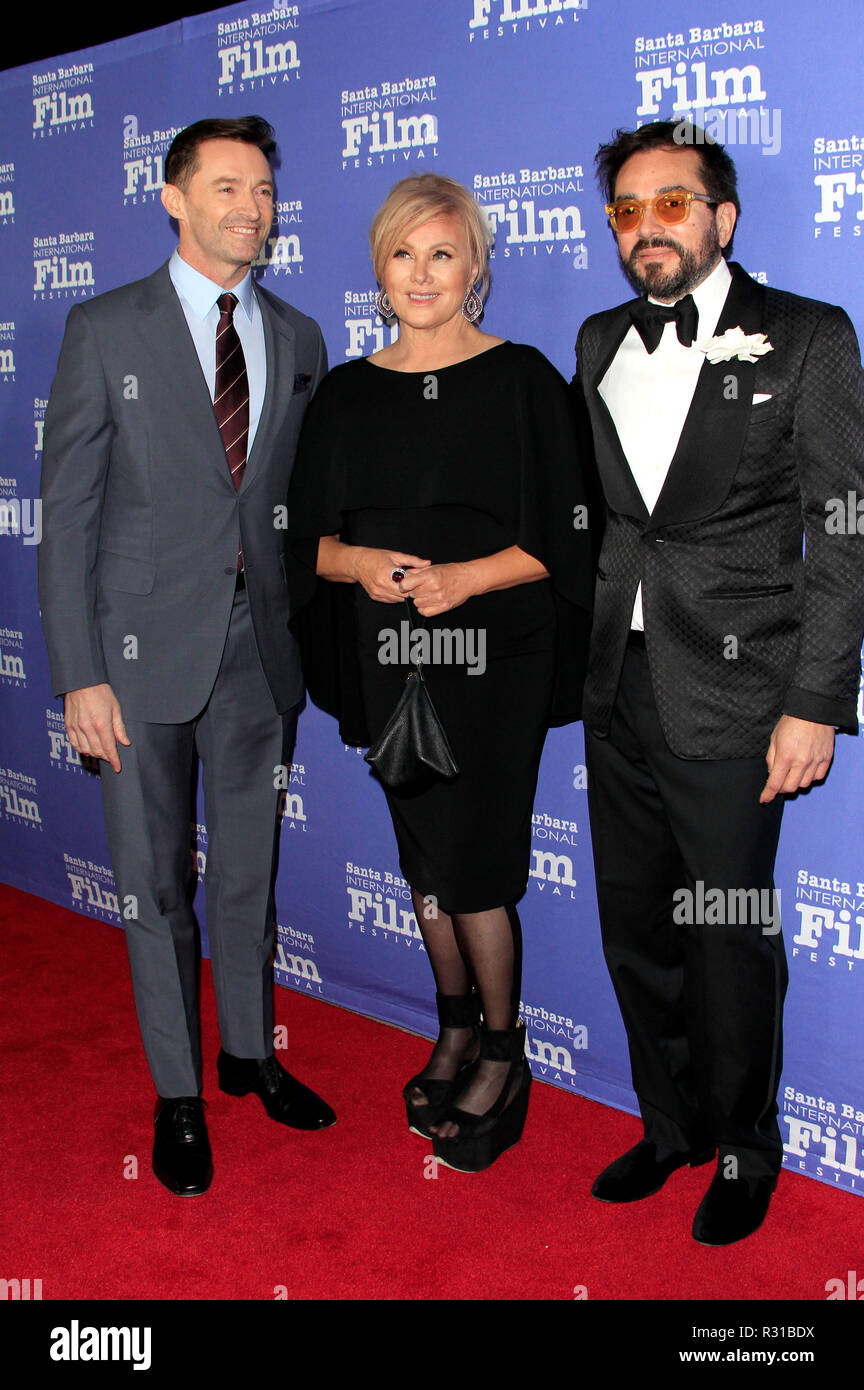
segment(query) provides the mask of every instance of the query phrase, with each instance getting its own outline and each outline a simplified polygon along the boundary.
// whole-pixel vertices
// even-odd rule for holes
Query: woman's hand
[[[334,582],[359,582],[373,601],[398,604],[406,595],[412,597],[421,616],[434,616],[458,607],[472,596],[545,578],[549,574],[541,562],[516,546],[474,560],[441,564],[402,552],[345,544],[336,536],[320,537],[317,560],[317,574]],[[399,584],[392,577],[393,571],[400,568],[406,572]]]
[[[475,562],[455,562],[443,564],[430,565],[416,572],[408,572],[399,587],[404,595],[411,595],[420,616],[431,617],[458,607],[478,591]]]
[[[548,577],[548,572],[540,561],[517,546],[512,546],[488,556],[468,561],[439,564],[424,563],[422,570],[407,573],[399,587],[405,595],[411,595],[420,614],[426,618],[453,610],[473,596],[540,580]]]
[[[402,601],[404,588],[409,574],[426,571],[431,565],[430,561],[407,553],[357,546],[353,549],[352,564],[355,580],[361,584],[369,597],[378,602],[397,603]],[[401,568],[406,571],[406,579],[398,583],[392,579],[393,570]]]

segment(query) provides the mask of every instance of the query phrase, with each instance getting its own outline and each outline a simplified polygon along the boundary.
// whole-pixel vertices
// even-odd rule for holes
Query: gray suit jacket
[[[42,538],[39,554],[39,596],[55,694],[108,681],[127,716],[154,722],[183,722],[195,717],[207,701],[218,671],[233,601],[238,543],[242,540],[247,589],[261,662],[278,711],[283,712],[302,697],[298,649],[288,630],[289,608],[282,553],[286,497],[298,434],[307,403],[326,369],[326,353],[319,325],[257,285],[255,289],[263,317],[268,380],[262,413],[239,493],[232,484],[210,397],[185,317],[165,265],[151,276],[72,307],[44,422]]]

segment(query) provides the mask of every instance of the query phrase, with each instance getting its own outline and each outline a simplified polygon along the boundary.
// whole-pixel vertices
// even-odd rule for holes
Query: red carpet
[[[288,1068],[326,1097],[340,1116],[336,1128],[315,1135],[291,1131],[270,1122],[257,1099],[225,1097],[215,1086],[217,1031],[208,962],[204,970],[205,1091],[215,1170],[213,1186],[202,1198],[177,1199],[150,1173],[152,1087],[139,1043],[122,931],[0,886],[0,929],[3,937],[4,1125],[2,1277],[42,1279],[42,1299],[179,1299],[272,1300],[281,1292],[290,1299],[463,1300],[572,1300],[581,1287],[590,1299],[826,1300],[825,1281],[861,1268],[864,1202],[791,1173],[783,1175],[764,1229],[726,1251],[699,1247],[688,1231],[712,1169],[676,1173],[659,1195],[628,1208],[599,1204],[588,1195],[593,1175],[641,1134],[637,1119],[535,1083],[524,1141],[483,1175],[461,1175],[427,1163],[431,1144],[407,1132],[400,1089],[429,1053],[425,1040],[277,988],[277,1021],[288,1026]]]

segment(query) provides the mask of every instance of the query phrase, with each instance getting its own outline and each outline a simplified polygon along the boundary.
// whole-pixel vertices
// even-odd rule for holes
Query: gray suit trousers
[[[125,720],[132,746],[119,748],[122,770],[119,774],[103,763],[102,790],[109,845],[128,948],[139,1026],[157,1093],[164,1098],[201,1094],[202,1076],[199,1004],[200,942],[192,905],[196,754],[202,764],[206,823],[209,836],[205,878],[207,921],[221,1044],[237,1057],[264,1057],[273,1053],[272,954],[275,919],[273,888],[278,831],[277,767],[289,761],[298,710],[278,714],[259,659],[246,592],[235,596],[219,672],[206,705],[196,718],[186,723],[162,724]]]

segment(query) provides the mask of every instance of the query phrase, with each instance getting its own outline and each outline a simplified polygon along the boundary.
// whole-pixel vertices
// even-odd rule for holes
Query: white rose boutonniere
[[[726,330],[724,334],[699,341],[696,345],[707,357],[712,364],[736,359],[747,362],[755,362],[757,358],[774,349],[763,333],[747,335],[740,326]]]

